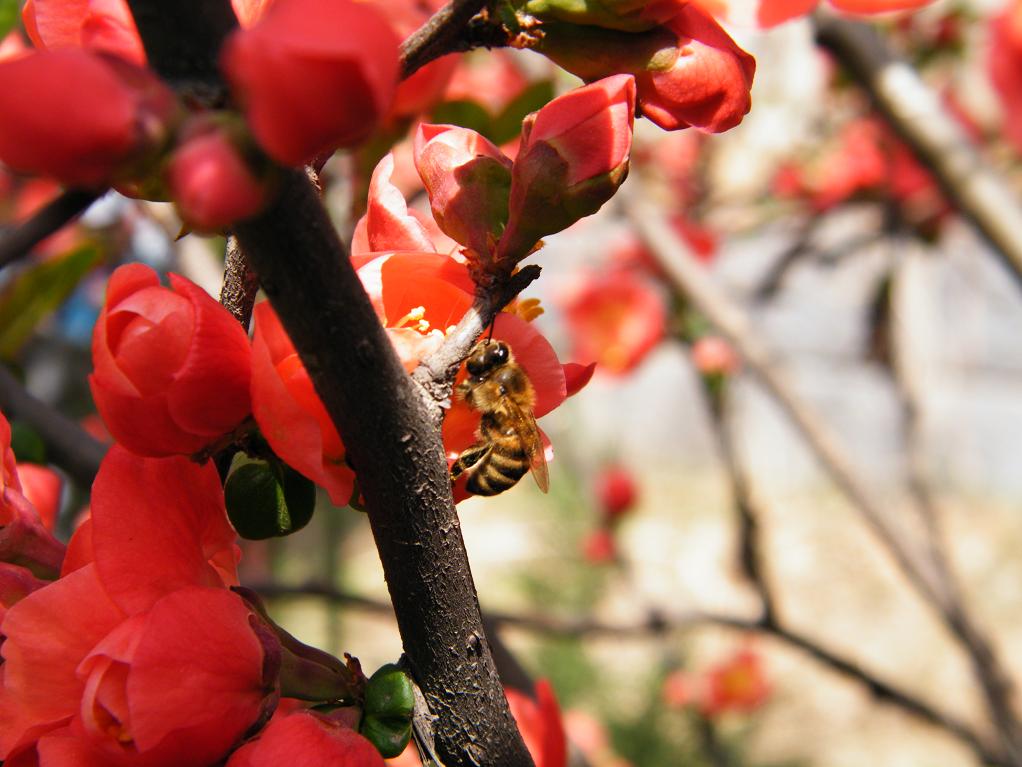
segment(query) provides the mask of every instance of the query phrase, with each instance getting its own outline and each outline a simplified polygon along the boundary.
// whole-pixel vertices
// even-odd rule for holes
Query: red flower
[[[642,114],[667,131],[694,126],[713,133],[725,131],[738,124],[751,107],[750,91],[755,73],[755,59],[739,47],[707,12],[694,3],[679,3],[674,0],[661,0],[646,7],[643,13],[648,18],[655,18],[676,37],[676,55],[671,65],[658,61],[636,75]]]
[[[771,27],[788,20],[810,13],[818,5],[818,0],[760,0],[757,12],[757,21],[761,27]],[[870,15],[918,8],[929,4],[933,0],[828,0],[835,9],[846,13],[858,15]]]
[[[22,492],[35,509],[47,530],[53,531],[60,505],[63,481],[60,475],[55,471],[47,467],[36,464],[20,463],[18,467],[18,473],[22,486]]]
[[[763,704],[769,696],[771,688],[765,672],[761,656],[752,649],[747,648],[738,651],[730,658],[707,671],[705,682],[706,686],[700,701],[700,708],[705,716],[715,716],[728,711],[748,712],[754,710]]]
[[[220,760],[275,702],[274,687],[280,650],[276,640],[253,629],[254,614],[242,599],[225,587],[234,580],[237,547],[225,513],[218,475],[211,464],[201,467],[183,458],[144,459],[115,446],[104,460],[94,486],[91,522],[78,529],[71,547],[78,550],[77,567],[52,584],[37,590],[9,609],[4,621],[3,683],[0,689],[0,759],[37,754],[43,764],[162,766],[187,765],[202,767]]]
[[[675,130],[693,126],[709,132],[720,132],[736,126],[751,107],[750,90],[755,71],[755,59],[739,47],[708,13],[696,4],[674,0],[661,0],[643,6],[638,18],[631,19],[630,26],[637,31],[581,24],[543,23],[544,36],[536,48],[562,67],[589,82],[617,72],[635,75],[639,113],[666,130]],[[600,50],[602,55],[593,57],[592,50]]]
[[[384,760],[370,742],[349,727],[328,717],[304,709],[284,716],[275,716],[258,737],[239,748],[228,760],[226,767],[278,767],[284,763],[292,767],[319,767],[326,764],[342,767],[384,767]]]
[[[255,307],[252,352],[253,372],[251,382],[252,410],[261,432],[276,454],[296,470],[325,489],[335,505],[347,505],[353,493],[354,474],[346,463],[344,446],[297,353],[269,303],[264,301]]]
[[[22,17],[26,30],[34,45],[40,49],[82,48],[118,56],[137,65],[146,65],[146,56],[132,16],[125,0],[27,0],[22,11]]]
[[[0,79],[5,85],[0,91],[0,160],[17,171],[52,177],[67,185],[99,186],[130,175],[165,139],[177,105],[174,95],[153,74],[118,59],[105,58],[80,50],[61,50],[0,61]]]
[[[1022,152],[1022,3],[1014,0],[989,21],[989,43],[987,67],[991,81],[1000,98],[1003,115],[1002,123],[1006,137]]]
[[[67,48],[81,48],[117,56],[133,63],[142,65],[146,63],[145,52],[126,0],[26,0],[21,16],[26,30],[36,48],[52,50]],[[250,25],[259,15],[269,0],[233,0],[232,4],[242,26]]]
[[[430,62],[399,83],[387,117],[394,119],[405,119],[414,117],[428,111],[441,100],[453,73],[459,63],[459,55],[447,55]],[[431,15],[443,6],[442,0],[372,0],[372,4],[386,17],[400,39],[405,39],[425,23]]]
[[[7,563],[0,563],[0,621],[1,623],[7,610],[29,594],[47,585],[49,581],[38,578],[27,568]],[[0,633],[0,639],[4,636]]]
[[[95,327],[92,346],[95,369],[89,380],[95,403],[115,439],[140,455],[192,454],[233,429],[249,414],[250,347],[244,330],[224,308],[189,280],[172,274],[171,289],[161,287],[154,271],[140,263],[119,267],[110,278],[106,302]]]
[[[633,370],[662,339],[666,330],[667,310],[662,296],[653,286],[628,271],[616,271],[612,273],[588,276],[569,296],[564,307],[565,315],[576,356],[596,360],[600,368],[614,374],[624,374]]]
[[[11,448],[11,430],[7,419],[0,412],[0,561],[23,567],[40,577],[51,578],[58,574],[65,554],[65,546],[54,538],[24,493],[14,454]]]
[[[511,183],[511,161],[494,145],[475,131],[457,126],[421,124],[415,136],[415,164],[429,197],[433,216],[442,231],[483,259],[489,258],[508,217],[508,196]]]
[[[559,706],[550,683],[542,678],[535,683],[535,698],[508,687],[503,688],[511,711],[536,767],[567,767],[567,740]],[[421,767],[421,761],[417,756],[415,746],[411,743],[400,756],[386,761],[387,767]]]
[[[635,106],[635,81],[629,75],[617,75],[574,90],[554,99],[524,121],[520,148],[512,169],[508,222],[497,249],[497,257],[512,264],[525,257],[543,236],[563,230],[581,218],[596,212],[614,193],[627,176]]]
[[[252,27],[235,32],[225,43],[221,64],[237,99],[241,102],[255,138],[271,157],[286,165],[299,165],[320,154],[364,140],[392,102],[398,76],[398,38],[380,13],[370,5],[349,0],[276,0]]]
[[[409,211],[404,196],[391,182],[394,169],[394,153],[389,153],[380,160],[371,177],[369,188],[367,211],[355,228],[351,249],[352,256],[358,256],[392,250],[402,250],[431,252],[435,249],[422,222]]]
[[[620,465],[611,465],[603,469],[597,477],[596,486],[596,495],[603,513],[608,520],[618,519],[632,509],[637,501],[638,491],[632,472]]]
[[[536,681],[534,699],[514,689],[504,688],[513,715],[537,767],[565,767],[567,763],[567,742],[560,710],[551,685],[546,679]]]
[[[255,173],[247,161],[242,149],[231,140],[229,133],[214,126],[210,126],[189,137],[174,150],[166,170],[168,186],[183,221],[191,228],[200,232],[217,232],[258,213],[267,202],[268,194],[267,186]]]

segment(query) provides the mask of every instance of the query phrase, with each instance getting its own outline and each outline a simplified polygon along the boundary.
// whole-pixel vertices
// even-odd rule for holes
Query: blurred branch
[[[998,728],[1009,765],[1022,764],[1022,742],[1018,737],[1017,720],[1005,695],[1010,690],[1003,685],[1007,678],[990,645],[982,641],[962,602],[950,599],[929,561],[923,562],[896,533],[887,521],[883,505],[854,468],[830,430],[811,408],[797,396],[787,376],[773,363],[771,352],[752,328],[744,314],[714,282],[670,228],[660,211],[638,194],[632,192],[624,196],[626,213],[676,289],[685,295],[727,339],[742,356],[749,370],[755,374],[816,455],[822,466],[874,534],[908,581],[937,613],[946,628],[957,640],[972,662],[989,709]]]
[[[951,715],[939,711],[923,700],[880,679],[856,663],[839,655],[799,632],[759,619],[750,619],[703,611],[693,611],[670,616],[654,611],[649,612],[645,620],[630,624],[611,624],[588,618],[567,619],[539,614],[517,614],[486,610],[484,619],[489,636],[493,628],[508,627],[549,636],[583,639],[598,637],[629,639],[648,637],[658,638],[708,625],[713,625],[738,631],[766,634],[804,653],[820,664],[863,686],[877,699],[895,706],[925,723],[942,729],[967,745],[984,764],[1005,767],[1010,764],[1004,757],[990,749],[968,724]],[[392,615],[392,608],[385,602],[315,583],[295,586],[268,583],[251,586],[253,590],[267,599],[317,597],[334,604],[349,606],[383,615]],[[519,666],[511,673],[522,685],[524,670]],[[495,656],[501,653],[495,648]]]
[[[900,260],[895,274],[891,300],[894,316],[891,323],[894,360],[892,372],[902,404],[903,428],[906,457],[906,483],[923,523],[927,542],[927,553],[937,573],[949,614],[949,623],[962,642],[971,649],[970,656],[975,674],[983,688],[990,712],[1005,740],[1005,748],[1017,757],[1022,751],[1022,725],[1013,706],[1014,684],[994,651],[993,641],[966,610],[964,598],[947,551],[941,523],[941,512],[927,474],[922,401],[923,386],[920,376],[918,353],[912,334],[914,324],[909,317],[906,304],[910,299],[911,282],[922,255],[909,250]]]
[[[0,409],[10,418],[15,418],[25,421],[37,432],[46,446],[48,458],[84,488],[90,488],[107,448],[73,421],[29,393],[17,378],[4,367],[0,365]]]
[[[925,167],[931,171],[949,201],[987,240],[1018,282],[1022,284],[1022,208],[1013,190],[980,156],[961,127],[942,104],[938,95],[925,84],[910,65],[896,57],[876,30],[869,25],[825,16],[819,13],[814,16],[817,42],[834,55],[843,67],[870,96],[879,111]]]
[[[106,191],[71,189],[61,193],[25,221],[5,232],[0,239],[0,269],[29,254],[34,247],[80,215]]]
[[[451,0],[402,43],[400,50],[401,78],[406,79],[428,63],[447,54],[468,51],[478,47],[497,47],[508,44],[507,33],[499,22],[490,21],[488,14],[482,13],[487,5],[487,0]]]

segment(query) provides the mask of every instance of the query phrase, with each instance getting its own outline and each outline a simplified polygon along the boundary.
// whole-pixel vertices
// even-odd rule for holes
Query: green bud
[[[262,461],[244,464],[231,473],[225,485],[225,500],[229,519],[240,536],[252,540],[257,540],[288,535],[304,527],[312,517],[315,504],[315,487],[312,482],[282,463],[275,466]]]
[[[411,724],[414,705],[413,687],[407,675],[396,664],[387,664],[376,671],[369,680],[366,689],[363,719],[360,726],[360,733],[371,741],[384,758],[394,758],[404,751],[411,736]]]
[[[584,25],[629,32],[642,32],[656,27],[656,22],[642,17],[642,11],[648,5],[647,0],[527,0],[522,7],[530,15],[544,22],[553,20],[578,25]]]

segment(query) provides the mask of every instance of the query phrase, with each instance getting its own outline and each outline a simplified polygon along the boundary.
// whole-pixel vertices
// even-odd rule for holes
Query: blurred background
[[[549,495],[526,480],[498,498],[467,500],[458,506],[482,606],[509,681],[551,680],[578,763],[604,767],[651,765],[961,765],[1022,763],[1013,681],[1022,679],[1022,341],[1022,282],[1018,266],[982,233],[982,215],[1007,217],[1008,242],[1022,180],[1022,6],[940,1],[914,13],[869,20],[870,37],[902,62],[891,92],[857,71],[817,32],[836,22],[829,10],[764,31],[734,15],[731,33],[758,58],[752,113],[727,134],[667,133],[638,120],[630,179],[602,212],[553,237],[533,258],[544,274],[527,292],[545,311],[535,321],[565,362],[598,363],[589,385],[539,422],[554,447]],[[88,394],[89,340],[110,271],[129,259],[183,274],[219,294],[224,241],[184,235],[169,205],[135,202],[111,193],[27,258],[0,270],[0,358],[26,390],[105,439]],[[269,596],[272,614],[307,643],[358,656],[367,670],[398,657],[401,650],[375,548],[363,514],[331,507],[324,495],[307,533],[245,545],[244,582]],[[512,146],[522,116],[576,81],[528,54],[477,52],[463,58],[422,119],[463,124]],[[429,211],[404,138],[414,120],[401,114],[360,154],[334,157],[323,170],[326,198],[342,232],[349,233],[364,208],[368,171],[395,140],[396,182],[414,207]],[[59,191],[50,184],[0,171],[0,227],[15,227]],[[967,154],[960,185],[919,153],[928,129],[946,128]],[[86,498],[84,487],[63,477],[59,520],[66,535]],[[923,92],[921,125],[877,111],[870,96],[907,103]],[[1001,212],[966,182],[993,177]],[[885,61],[862,51],[879,73]]]

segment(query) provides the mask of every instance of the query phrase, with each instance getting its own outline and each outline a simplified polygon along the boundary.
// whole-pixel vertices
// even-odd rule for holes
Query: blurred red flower
[[[566,298],[564,304],[565,320],[571,337],[574,354],[579,358],[595,360],[601,370],[620,375],[632,372],[662,339],[666,331],[667,311],[663,297],[653,285],[629,271],[617,270],[611,272],[584,276]]]
[[[16,171],[51,177],[67,185],[91,187],[108,184],[125,176],[164,142],[177,107],[175,96],[153,73],[119,59],[103,57],[86,51],[71,49],[36,53],[0,61],[0,79],[5,85],[0,91],[0,160]]]
[[[705,676],[705,686],[699,702],[700,710],[707,716],[716,716],[729,711],[742,712],[753,711],[765,703],[771,693],[771,686],[768,680],[761,655],[751,648],[744,648],[737,651],[733,656],[709,669]]]
[[[253,26],[236,31],[226,40],[221,57],[223,70],[259,144],[272,157],[285,165],[299,165],[323,153],[363,141],[392,103],[398,78],[398,38],[380,11],[370,5],[349,0],[275,0]]]

